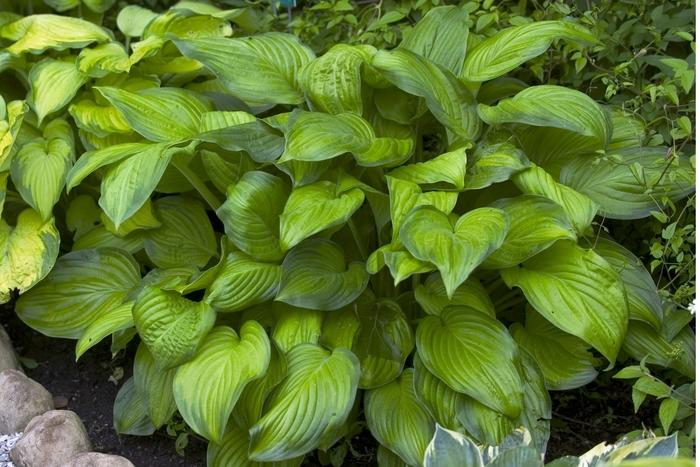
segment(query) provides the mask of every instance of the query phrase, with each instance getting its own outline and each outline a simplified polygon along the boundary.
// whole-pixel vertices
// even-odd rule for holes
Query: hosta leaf
[[[240,337],[229,327],[217,327],[206,338],[194,358],[177,369],[173,385],[177,406],[184,419],[193,430],[208,439],[217,442],[221,441],[231,413],[246,384],[250,381],[260,377],[266,372],[270,358],[270,345],[267,335],[261,325],[254,321],[248,321],[241,327]],[[203,387],[199,383],[206,379],[211,382]]]
[[[199,61],[214,73],[232,94],[249,103],[297,104],[302,102],[303,96],[297,82],[299,72],[303,66],[314,58],[313,52],[300,43],[298,39],[290,34],[272,32],[250,37],[244,37],[232,39],[222,38],[207,38],[188,40],[175,40],[175,44],[185,56]],[[235,67],[229,65],[237,63]]]
[[[280,178],[262,171],[252,171],[243,175],[239,182],[229,187],[226,200],[217,211],[217,216],[222,220],[227,235],[234,245],[255,259],[266,261],[276,261],[282,258],[283,254],[279,242],[279,229],[280,217],[289,192],[287,184]]]
[[[24,101],[12,101],[6,105],[5,115],[0,119],[0,171],[4,171],[8,169],[13,147],[23,121],[24,115],[28,108]],[[4,105],[4,100],[0,100]]]
[[[107,230],[111,233],[120,237],[124,237],[133,232],[138,230],[159,228],[161,225],[160,221],[156,218],[151,200],[147,199],[145,203],[136,212],[117,227],[107,216],[104,212],[99,213],[99,217]]]
[[[458,467],[466,465],[473,467],[483,467],[483,463],[480,450],[471,440],[464,435],[460,433],[446,429],[437,424],[434,435],[426,450],[423,465],[426,467]],[[528,464],[517,464],[520,465],[530,465]]]
[[[413,386],[414,372],[413,368],[407,368],[395,381],[380,387],[369,390],[365,393],[364,405],[367,424],[372,434],[377,441],[397,455],[410,466],[416,467],[422,465],[423,454],[430,441],[434,431],[435,421],[418,400]]]
[[[582,234],[592,233],[591,223],[597,213],[597,206],[590,198],[567,186],[558,183],[543,169],[533,165],[528,169],[518,173],[512,179],[516,186],[524,193],[546,197],[562,206],[577,231]]]
[[[117,109],[111,105],[107,106],[99,105],[91,100],[84,99],[70,105],[68,111],[73,118],[78,128],[102,136],[107,136],[113,133],[124,134],[132,133],[132,128]]]
[[[104,166],[118,162],[133,155],[143,152],[148,148],[154,147],[154,145],[143,143],[125,143],[112,146],[99,150],[85,152],[76,162],[67,175],[66,180],[66,189],[69,191],[80,184],[85,178],[98,169]]]
[[[96,13],[104,13],[113,6],[116,2],[116,0],[82,0],[83,4],[86,6],[92,11]]]
[[[585,385],[594,380],[598,374],[595,367],[598,362],[589,352],[586,344],[575,336],[565,333],[553,325],[538,313],[533,310],[529,310],[526,315],[525,327],[516,322],[511,326],[510,330],[517,344],[528,351],[536,361],[544,376],[547,388],[551,390],[565,390],[574,389]]]
[[[407,93],[424,98],[427,106],[438,121],[444,125],[453,135],[452,139],[472,141],[477,137],[480,131],[480,123],[476,110],[476,104],[475,99],[467,87],[448,71],[443,70],[426,59],[410,51],[399,48],[392,51],[378,51],[373,57],[372,66],[378,69],[388,81]]]
[[[207,465],[210,467],[228,467],[232,466],[241,467],[262,467],[266,466],[275,467],[298,467],[301,463],[302,457],[279,462],[263,463],[250,460],[248,456],[249,438],[249,434],[247,430],[239,427],[234,424],[230,424],[226,433],[219,443],[209,443],[207,451]]]
[[[180,196],[172,196],[158,199],[154,204],[156,217],[161,221],[161,227],[147,231],[145,239],[145,249],[150,259],[158,266],[163,268],[180,266],[184,264],[204,267],[217,252],[216,238],[213,229],[202,204],[196,200]]]
[[[457,200],[457,193],[435,191],[423,193],[421,189],[417,184],[396,178],[387,176],[387,182],[390,200],[390,216],[393,229],[392,234],[393,240],[398,240],[400,231],[405,219],[408,214],[414,207],[423,206],[432,206],[446,214],[451,212],[455,207]]]
[[[112,73],[124,73],[130,70],[130,66],[129,58],[126,51],[121,44],[114,42],[104,44],[100,44],[93,48],[85,49],[79,54],[77,61],[77,66],[80,72],[94,78],[100,78]]]
[[[413,151],[413,140],[382,137],[377,138],[371,125],[361,117],[352,113],[344,113],[332,115],[315,112],[299,112],[293,116],[292,124],[286,134],[286,142],[284,152],[278,162],[299,161],[316,162],[334,158],[348,152],[352,154],[359,165],[368,167],[397,165],[405,161]]]
[[[16,310],[18,315],[24,322],[48,336],[77,339],[96,319],[121,305],[131,290],[138,285],[140,278],[138,266],[131,256],[120,250],[106,248],[102,249],[76,251],[61,256],[47,277],[37,286],[18,300]]]
[[[47,124],[44,130],[44,137],[34,139],[24,145],[15,155],[11,163],[11,174],[14,185],[25,201],[38,211],[44,221],[49,220],[52,216],[53,207],[59,200],[66,176],[74,160],[74,144],[71,126],[64,120],[58,119]]]
[[[385,299],[376,300],[372,294],[362,297],[355,303],[336,312],[326,315],[323,324],[323,341],[326,346],[350,348],[360,361],[361,367],[360,388],[367,389],[381,386],[395,380],[403,370],[405,360],[413,349],[413,332],[400,306],[394,301]]]
[[[356,299],[366,287],[369,279],[363,263],[354,262],[347,265],[343,251],[339,246],[331,241],[323,239],[310,239],[298,245],[287,254],[282,265],[282,277],[279,291],[275,300],[299,307],[320,310],[334,310],[346,305]]]
[[[587,43],[595,43],[597,38],[584,28],[571,22],[561,21],[540,21],[508,28],[497,33],[474,47],[468,53],[461,72],[461,77],[466,80],[483,82],[502,76],[527,61],[545,52],[554,40],[560,38]]]
[[[509,287],[517,286],[522,289],[529,303],[550,322],[564,331],[579,337],[594,347],[610,361],[614,362],[625,335],[628,317],[628,307],[623,284],[616,270],[604,259],[593,251],[584,249],[569,241],[559,241],[548,249],[525,262],[521,266],[502,270],[501,277]]]
[[[46,116],[61,109],[70,102],[88,78],[78,68],[74,59],[63,61],[48,58],[43,60],[32,67],[29,73],[30,93],[29,103],[37,115],[40,125]],[[58,87],[56,83],[64,83]]]
[[[429,262],[438,267],[450,299],[459,285],[464,282],[475,268],[495,250],[501,246],[508,230],[508,219],[504,211],[492,208],[480,208],[463,215],[453,224],[446,214],[431,206],[420,206],[411,211],[405,219],[401,228],[400,235],[401,240],[411,254],[421,260]]]
[[[153,425],[158,429],[171,418],[175,411],[176,407],[173,391],[173,382],[176,370],[172,369],[166,370],[158,367],[155,360],[143,342],[139,346],[134,359],[133,377],[136,390],[146,403],[148,410],[148,415]]]
[[[463,429],[459,416],[471,399],[466,395],[453,390],[437,377],[428,370],[420,359],[420,356],[417,352],[413,357],[413,364],[415,368],[414,375],[414,387],[417,398],[421,402],[436,421],[438,423],[449,429],[459,430]]]
[[[545,197],[530,195],[523,195],[518,197],[502,199],[495,202],[490,206],[503,210],[507,214],[509,221],[508,231],[502,246],[493,252],[483,263],[484,268],[502,269],[515,266],[551,246],[554,242],[564,239],[576,241],[576,232],[564,210],[559,204]]]
[[[510,417],[518,417],[523,407],[522,381],[514,363],[517,352],[517,346],[501,323],[491,317],[466,307],[448,307],[442,311],[440,317],[428,316],[421,321],[416,332],[416,346],[422,361],[428,369],[454,390],[470,396],[482,403]]]
[[[164,173],[174,153],[180,150],[179,148],[171,148],[168,143],[150,144],[142,149],[140,153],[119,162],[109,169],[102,180],[99,204],[105,213],[118,229],[125,220],[133,216],[144,204],[150,197]]]
[[[578,91],[566,87],[550,85],[539,85],[530,87],[518,93],[514,97],[502,100],[495,106],[490,107],[479,103],[478,112],[482,120],[491,126],[506,123],[517,123],[541,127],[553,127],[568,130],[583,135],[597,138],[601,148],[606,146],[612,136],[612,124],[610,118],[605,112],[593,99]]]
[[[337,44],[320,57],[313,60],[306,65],[301,72],[300,84],[314,108],[325,113],[336,114],[347,112],[363,115],[362,85],[362,69],[364,64],[369,62],[375,50],[369,46],[351,46],[344,44]]]
[[[475,190],[484,188],[496,183],[499,183],[510,179],[513,174],[520,172],[526,169],[530,164],[524,153],[519,149],[509,143],[497,143],[499,144],[480,146],[468,158],[468,164],[463,185],[463,189],[468,190]]]
[[[102,225],[98,225],[75,240],[72,246],[72,251],[85,250],[103,248],[113,248],[121,250],[130,254],[135,254],[144,248],[144,240],[143,235],[139,232],[133,233],[124,237],[120,237],[110,232]]]
[[[321,329],[323,318],[322,312],[314,310],[310,310],[284,305],[276,316],[276,321],[272,337],[280,350],[284,353],[288,353],[291,349],[300,344],[318,344],[321,334]]]
[[[399,242],[394,242],[383,246],[376,250],[368,257],[366,265],[367,271],[371,274],[377,274],[386,265],[389,269],[394,280],[395,287],[401,282],[412,275],[433,271],[437,268],[431,263],[417,259]]]
[[[138,37],[142,36],[145,29],[149,22],[154,19],[158,14],[146,8],[136,5],[127,5],[119,11],[116,20],[117,27],[126,37]]]
[[[256,304],[272,300],[277,293],[281,276],[281,266],[274,264],[256,261],[241,252],[233,252],[228,254],[219,273],[207,290],[204,300],[219,312],[233,312],[242,310]]]
[[[672,368],[684,375],[695,379],[695,335],[689,326],[684,327],[673,339],[669,339],[660,332],[654,329],[645,323],[638,321],[630,321],[628,331],[623,344],[623,348],[625,352],[640,361],[646,358],[646,362],[666,368]]]
[[[142,341],[149,349],[159,368],[165,369],[177,366],[190,359],[214,324],[216,313],[209,305],[203,302],[194,302],[182,297],[176,292],[163,290],[147,285],[139,294],[133,309],[134,321]]]
[[[157,142],[169,142],[185,140],[195,136],[199,131],[200,120],[203,113],[211,110],[209,104],[200,97],[192,92],[178,88],[152,88],[131,92],[123,89],[112,87],[97,87],[96,89],[114,106],[118,109],[134,130],[149,140]],[[172,117],[177,114],[177,118]]]
[[[644,321],[656,329],[661,329],[663,318],[663,306],[655,282],[641,261],[631,252],[616,242],[599,237],[594,244],[594,251],[604,258],[618,273],[624,285],[629,306],[630,318]]]
[[[492,317],[496,316],[495,308],[487,292],[477,278],[471,277],[461,284],[455,291],[451,299],[447,297],[447,293],[443,282],[438,274],[430,274],[424,283],[417,286],[414,290],[415,299],[420,305],[423,310],[428,314],[439,316],[444,308],[451,305],[462,305],[467,306],[484,313]]]
[[[404,33],[402,42],[398,44],[400,48],[409,50],[426,58],[433,63],[445,68],[456,75],[460,73],[465,58],[469,28],[469,15],[466,9],[455,6],[443,6],[430,9],[413,28]]]
[[[16,55],[28,52],[37,53],[50,49],[62,50],[70,48],[82,48],[93,42],[104,42],[111,39],[109,33],[104,29],[90,22],[77,18],[47,14],[34,14],[5,25],[0,28],[0,36],[15,42],[4,50]]]
[[[589,157],[580,157],[573,160],[562,168],[560,181],[592,199],[600,208],[600,214],[612,219],[637,219],[649,216],[651,212],[658,209],[658,199],[665,197],[677,202],[695,190],[695,169],[689,158],[684,156],[669,160],[665,148],[636,148],[613,150],[608,157],[595,160]]]
[[[443,182],[449,184],[458,189],[463,189],[465,180],[467,163],[467,157],[465,153],[466,147],[462,147],[455,150],[437,156],[425,162],[405,165],[391,171],[388,176],[398,179],[406,180],[419,185],[426,184],[434,184]]]
[[[240,152],[233,153],[222,151],[212,151],[203,149],[198,151],[199,156],[206,174],[214,186],[221,192],[225,194],[227,190],[228,186],[238,182],[243,174],[254,169],[255,165],[254,161],[248,156]]]
[[[60,239],[52,217],[46,222],[33,209],[26,209],[18,215],[15,227],[9,226],[4,220],[0,219],[0,303],[5,303],[10,300],[12,291],[17,289],[21,295],[44,278],[52,268],[58,254]],[[22,308],[17,304],[17,312],[24,321],[36,324],[43,324],[40,316],[34,319],[22,312]],[[40,328],[44,332],[43,327],[39,326],[34,329]]]
[[[311,344],[301,344],[288,351],[288,376],[275,391],[268,402],[269,410],[250,430],[251,440],[249,455],[251,459],[262,462],[287,460],[308,453],[330,436],[345,422],[355,398],[360,371],[358,359],[347,349],[339,349],[329,352],[318,346]]]
[[[365,196],[362,190],[357,187],[342,193],[336,183],[325,181],[321,181],[293,189],[280,216],[280,247],[285,251],[293,247],[310,236],[334,226],[343,225],[364,202]]]
[[[77,360],[88,350],[111,334],[119,332],[133,327],[133,318],[132,314],[133,302],[125,302],[120,305],[109,309],[105,309],[105,312],[96,318],[85,330],[76,344],[75,352]]]
[[[147,401],[137,392],[134,379],[130,377],[122,386],[117,394],[114,404],[113,411],[114,429],[119,434],[125,434],[139,436],[150,436],[155,432],[155,428],[150,421],[148,414]]]

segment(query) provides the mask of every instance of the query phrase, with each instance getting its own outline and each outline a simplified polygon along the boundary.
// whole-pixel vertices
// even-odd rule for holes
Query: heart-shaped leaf
[[[474,277],[470,277],[457,288],[451,299],[447,295],[445,287],[439,275],[437,274],[430,274],[424,283],[417,286],[414,290],[415,299],[426,313],[433,315],[440,316],[442,310],[449,306],[456,305],[463,305],[485,313],[493,318],[497,315],[494,306],[488,293],[478,279]]]
[[[502,210],[491,208],[479,208],[460,217],[453,225],[446,214],[430,206],[421,206],[414,209],[405,219],[400,232],[401,240],[411,254],[421,260],[430,262],[438,268],[446,288],[448,297],[451,298],[459,285],[464,282],[475,268],[495,250],[503,244],[508,228],[508,218]]]
[[[148,408],[148,414],[152,424],[157,429],[170,420],[176,409],[173,391],[173,380],[175,376],[175,369],[166,370],[158,367],[146,345],[142,342],[139,346],[134,359],[134,374],[133,378],[136,389],[141,398],[145,401]]]
[[[63,60],[45,59],[33,66],[29,72],[30,94],[30,104],[37,115],[40,125],[46,116],[63,108],[73,99],[78,91],[89,78],[78,69],[74,58],[70,60]],[[65,84],[61,86],[56,86],[57,81]]]

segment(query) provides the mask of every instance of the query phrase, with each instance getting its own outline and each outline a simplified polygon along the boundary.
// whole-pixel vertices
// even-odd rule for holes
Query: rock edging
[[[40,384],[25,375],[5,330],[0,325],[0,436],[21,433],[19,439],[13,441],[13,445],[9,453],[10,458],[15,467],[135,467],[132,463],[124,457],[93,452],[85,427],[77,414],[68,410],[54,410],[54,400],[51,394]],[[3,458],[2,465],[7,465]]]

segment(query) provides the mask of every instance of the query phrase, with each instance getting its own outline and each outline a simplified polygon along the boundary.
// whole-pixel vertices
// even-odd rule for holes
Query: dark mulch
[[[65,397],[68,401],[66,409],[75,411],[84,422],[95,450],[127,457],[138,467],[163,467],[178,466],[197,467],[206,465],[206,443],[191,437],[183,458],[175,452],[175,441],[162,430],[150,437],[118,436],[112,426],[112,405],[120,385],[131,373],[134,349],[130,348],[126,353],[112,360],[107,342],[97,345],[75,362],[74,355],[74,340],[48,338],[32,330],[18,320],[10,306],[0,307],[0,323],[4,324],[20,355],[37,363],[37,368],[26,370],[29,376],[42,384],[55,396]],[[624,433],[652,425],[658,405],[649,400],[636,415],[633,410],[630,385],[626,381],[611,380],[611,373],[604,373],[597,381],[577,390],[562,392],[552,392],[553,420],[547,455],[549,460],[568,454],[581,454],[602,441],[611,442]],[[359,456],[348,454],[345,465],[360,466],[376,465],[374,458],[376,443],[366,431],[353,439],[353,448]],[[304,467],[319,466],[319,461],[310,457],[304,461]],[[109,380],[123,372],[118,385]]]

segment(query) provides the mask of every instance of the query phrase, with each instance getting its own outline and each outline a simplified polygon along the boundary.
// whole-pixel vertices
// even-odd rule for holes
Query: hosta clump
[[[295,465],[316,449],[327,451],[352,433],[360,416],[379,443],[378,461],[421,465],[437,425],[466,434],[479,445],[497,446],[518,426],[528,429],[537,454],[546,450],[551,412],[548,390],[575,389],[593,380],[599,371],[628,356],[673,369],[687,380],[694,378],[694,343],[684,313],[662,304],[650,275],[629,251],[605,235],[601,220],[648,217],[660,198],[679,200],[694,191],[693,157],[644,146],[644,123],[615,109],[605,108],[575,89],[549,85],[530,86],[506,75],[559,40],[579,50],[597,41],[588,31],[569,21],[535,22],[508,28],[481,42],[469,37],[467,12],[457,7],[435,8],[392,50],[338,44],[319,57],[289,33],[255,34],[255,14],[245,9],[222,11],[185,2],[160,15],[129,6],[116,17],[120,34],[134,40],[127,51],[110,31],[86,20],[46,14],[24,17],[0,16],[0,68],[19,79],[2,81],[5,98],[1,107],[0,174],[3,190],[1,293],[4,302],[18,288],[17,313],[24,322],[50,336],[77,339],[76,356],[108,337],[117,353],[139,336],[133,377],[123,385],[115,403],[115,427],[120,433],[146,435],[166,424],[177,411],[193,431],[209,440],[208,465],[227,466],[266,462]]]

